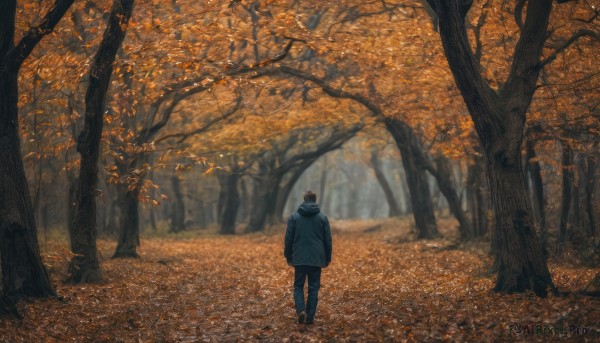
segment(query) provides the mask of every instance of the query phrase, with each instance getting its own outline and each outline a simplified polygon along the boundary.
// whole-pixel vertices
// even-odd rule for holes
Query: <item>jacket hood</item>
[[[311,216],[315,215],[320,212],[320,210],[319,205],[315,202],[305,202],[300,205],[298,209],[298,213],[303,216]]]

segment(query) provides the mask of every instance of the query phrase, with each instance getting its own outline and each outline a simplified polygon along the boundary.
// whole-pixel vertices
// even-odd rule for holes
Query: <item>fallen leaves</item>
[[[600,313],[598,299],[573,295],[540,299],[531,294],[504,295],[491,292],[496,277],[488,271],[491,261],[485,253],[476,249],[445,249],[447,241],[425,241],[396,243],[392,237],[408,235],[406,227],[389,227],[369,234],[355,228],[344,230],[345,223],[335,224],[333,264],[323,271],[317,316],[313,326],[296,325],[292,296],[293,270],[287,266],[283,257],[283,234],[226,237],[206,235],[184,240],[154,238],[142,241],[141,259],[104,260],[105,281],[101,284],[67,285],[60,281],[67,259],[60,263],[57,256],[62,254],[64,243],[52,242],[49,248],[53,268],[50,274],[62,300],[36,299],[19,305],[26,318],[21,321],[0,316],[0,342],[130,342],[267,341],[438,341],[485,341],[519,339],[548,340],[542,336],[512,336],[509,328],[512,323],[558,327],[574,325],[591,329],[588,334],[576,337],[592,341],[600,337]],[[555,282],[561,290],[578,290],[594,276],[595,270],[551,264]],[[113,242],[99,241],[100,254],[107,259],[114,247]]]

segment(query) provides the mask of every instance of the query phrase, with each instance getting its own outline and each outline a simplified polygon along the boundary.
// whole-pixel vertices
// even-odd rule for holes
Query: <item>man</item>
[[[316,202],[317,198],[315,193],[308,191],[304,195],[304,201],[295,213],[289,217],[285,238],[284,256],[287,260],[288,265],[295,267],[294,286],[294,299],[298,323],[312,324],[315,316],[320,285],[321,268],[327,267],[331,263],[332,249],[332,240],[330,227],[327,217],[320,210],[319,206]],[[308,295],[305,307],[304,292],[304,283],[308,276]]]

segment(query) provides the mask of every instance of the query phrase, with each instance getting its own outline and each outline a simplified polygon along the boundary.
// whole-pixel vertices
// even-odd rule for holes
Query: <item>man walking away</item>
[[[327,217],[320,210],[319,206],[316,202],[317,197],[315,193],[308,191],[304,194],[304,201],[295,213],[289,216],[284,245],[284,255],[289,265],[295,267],[294,286],[294,299],[298,323],[312,324],[315,316],[320,285],[321,268],[327,267],[331,263],[332,249],[332,240],[330,227]],[[304,283],[308,276],[308,296],[305,306],[304,293]]]

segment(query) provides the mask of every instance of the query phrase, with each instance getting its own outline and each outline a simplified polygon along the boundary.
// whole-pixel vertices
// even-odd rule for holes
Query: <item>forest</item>
[[[46,0],[2,0],[0,10],[0,342],[136,342],[329,341],[333,342],[592,341],[600,340],[600,63],[600,0],[340,0],[336,1],[260,0]],[[284,252],[284,243],[311,190],[333,240],[333,252],[322,266],[317,315],[305,323],[294,297],[294,281],[299,269]],[[312,277],[308,274],[309,308]]]

